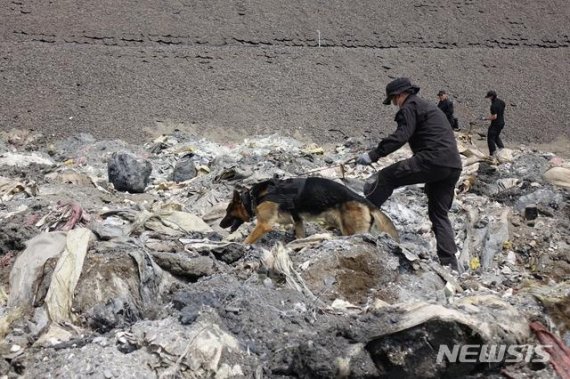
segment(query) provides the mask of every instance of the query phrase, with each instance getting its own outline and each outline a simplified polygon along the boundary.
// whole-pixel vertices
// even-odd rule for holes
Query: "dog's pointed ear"
[[[236,189],[234,189],[233,193],[232,202],[237,202],[241,201],[241,197],[240,192]]]

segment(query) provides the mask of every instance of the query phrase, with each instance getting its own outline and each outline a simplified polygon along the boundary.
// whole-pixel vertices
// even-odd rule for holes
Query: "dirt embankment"
[[[4,95],[0,107],[0,129],[25,128],[38,130],[55,139],[87,131],[99,138],[119,138],[135,142],[146,141],[146,131],[179,128],[212,138],[239,140],[245,136],[276,131],[307,140],[336,143],[345,136],[368,136],[373,142],[393,129],[393,109],[380,104],[386,82],[395,76],[408,75],[422,87],[422,95],[435,101],[438,89],[447,89],[455,100],[457,113],[463,126],[487,112],[489,105],[483,94],[492,87],[507,104],[505,139],[506,143],[550,143],[569,136],[570,107],[567,94],[570,6],[565,0],[543,3],[527,0],[502,2],[461,0],[451,3],[440,0],[381,4],[303,1],[292,4],[275,0],[188,2],[140,2],[54,3],[26,0],[12,3],[0,10],[0,79]]]

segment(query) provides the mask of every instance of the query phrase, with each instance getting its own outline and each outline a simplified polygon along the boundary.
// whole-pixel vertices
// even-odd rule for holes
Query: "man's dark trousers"
[[[498,146],[500,149],[504,148],[503,142],[500,138],[500,134],[504,126],[505,125],[492,125],[488,127],[487,140],[490,155],[494,154]]]
[[[366,198],[379,207],[387,200],[396,188],[407,185],[426,183],[425,190],[428,200],[428,213],[437,242],[437,253],[441,263],[445,265],[456,262],[455,254],[457,250],[454,238],[454,232],[448,215],[454,196],[454,190],[461,173],[461,169],[438,166],[424,162],[413,156],[412,158],[398,162],[383,169],[379,172],[376,182],[365,184],[364,191]]]

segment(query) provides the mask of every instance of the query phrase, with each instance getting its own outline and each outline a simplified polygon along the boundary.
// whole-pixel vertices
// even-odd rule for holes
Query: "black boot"
[[[455,256],[451,256],[453,257],[443,257],[445,258],[440,257],[439,259],[442,266],[447,266],[451,268],[452,270],[457,271],[460,275],[463,271],[463,270],[458,263],[458,262]]]

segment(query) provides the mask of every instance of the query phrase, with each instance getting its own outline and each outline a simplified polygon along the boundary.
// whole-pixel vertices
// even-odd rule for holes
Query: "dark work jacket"
[[[493,115],[497,115],[496,119],[491,121],[491,126],[498,126],[503,127],[505,124],[504,118],[505,102],[497,98],[496,98],[492,100],[490,109],[490,113]]]
[[[438,106],[439,110],[440,108],[445,115],[451,127],[453,127],[455,122],[454,121],[454,109],[453,102],[448,99],[444,99],[446,100],[439,101]]]
[[[462,168],[461,162],[454,134],[443,112],[434,104],[414,95],[409,95],[395,117],[397,128],[395,132],[381,141],[376,148],[369,152],[371,159],[376,162],[379,158],[389,155],[408,142],[415,157],[422,162],[438,166],[454,168]]]

